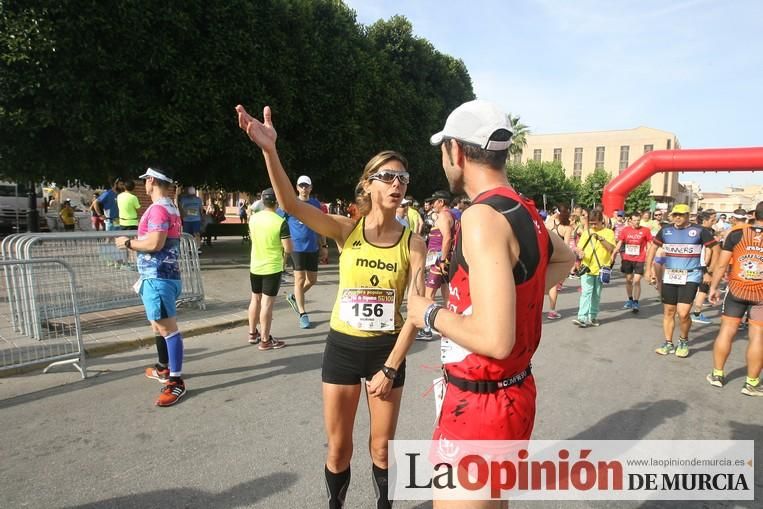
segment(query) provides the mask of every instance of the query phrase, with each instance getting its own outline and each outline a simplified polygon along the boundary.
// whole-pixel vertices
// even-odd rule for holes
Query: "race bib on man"
[[[680,285],[686,285],[688,277],[688,270],[670,269],[665,269],[663,283],[667,284]]]
[[[185,208],[186,216],[191,217],[195,217],[200,215],[200,209],[193,207],[189,208]]]
[[[395,331],[395,313],[396,291],[392,289],[366,288],[350,288],[343,290],[340,303],[340,319],[352,327],[364,331]]]
[[[625,254],[629,256],[639,256],[640,252],[640,245],[626,244],[625,247]]]
[[[445,394],[446,386],[444,377],[439,377],[433,380],[432,385],[433,389],[435,406],[435,417],[434,426],[438,423],[441,412]]]

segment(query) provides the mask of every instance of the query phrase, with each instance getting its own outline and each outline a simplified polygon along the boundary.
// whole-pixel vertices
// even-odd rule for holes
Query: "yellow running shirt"
[[[249,222],[251,245],[251,252],[250,273],[257,275],[268,275],[283,272],[283,250],[282,239],[290,238],[290,233],[287,222],[280,216],[271,210],[266,209],[252,216]]]
[[[363,338],[369,338],[385,334],[397,334],[401,329],[403,321],[400,308],[408,282],[411,229],[405,227],[397,244],[385,248],[376,246],[366,241],[364,233],[365,217],[363,217],[345,241],[339,263],[339,286],[336,300],[331,316],[330,327],[337,332]]]

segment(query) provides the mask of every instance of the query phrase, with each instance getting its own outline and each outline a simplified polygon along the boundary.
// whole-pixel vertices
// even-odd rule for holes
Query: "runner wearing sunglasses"
[[[423,240],[395,220],[397,208],[405,195],[410,178],[405,158],[396,152],[386,151],[379,153],[368,162],[359,181],[357,201],[362,217],[358,222],[342,216],[325,214],[297,198],[279,159],[275,144],[277,135],[272,122],[270,107],[264,107],[264,123],[252,117],[240,104],[237,108],[239,125],[262,150],[270,179],[282,208],[321,235],[334,239],[343,249],[340,259],[338,296],[331,317],[322,370],[324,418],[328,441],[325,475],[330,508],[342,508],[350,479],[350,462],[353,448],[352,435],[361,389],[361,379],[365,379],[370,418],[370,449],[377,508],[391,507],[387,497],[388,468],[387,459],[388,441],[394,438],[405,375],[405,356],[415,337],[416,329],[410,321],[403,324],[400,308],[407,286],[409,295],[423,295],[423,267],[426,254]]]

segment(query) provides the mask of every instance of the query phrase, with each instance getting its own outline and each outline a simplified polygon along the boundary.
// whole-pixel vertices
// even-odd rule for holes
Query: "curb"
[[[85,346],[85,353],[87,358],[99,357],[152,346],[155,344],[155,336],[151,335],[132,340],[113,342],[101,345]],[[248,323],[248,319],[235,319],[214,324],[204,325],[199,327],[182,330],[182,335],[184,339],[238,327]]]
[[[155,345],[155,335],[150,335],[131,340],[115,341],[102,344],[89,345],[85,344],[84,352],[86,359],[100,357],[148,347]],[[181,331],[184,339],[211,333],[234,328],[248,324],[248,319],[242,318],[218,322],[220,323],[210,324],[188,329]],[[25,374],[39,370],[47,361],[42,361],[39,363],[0,371],[0,379],[7,378],[16,375]]]

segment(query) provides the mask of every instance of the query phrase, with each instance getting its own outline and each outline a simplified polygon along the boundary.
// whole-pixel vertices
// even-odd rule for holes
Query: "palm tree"
[[[509,112],[509,121],[512,128],[513,135],[509,149],[509,154],[514,155],[521,154],[527,145],[527,135],[531,132],[528,126],[522,123],[521,124],[520,115],[514,116]]]

